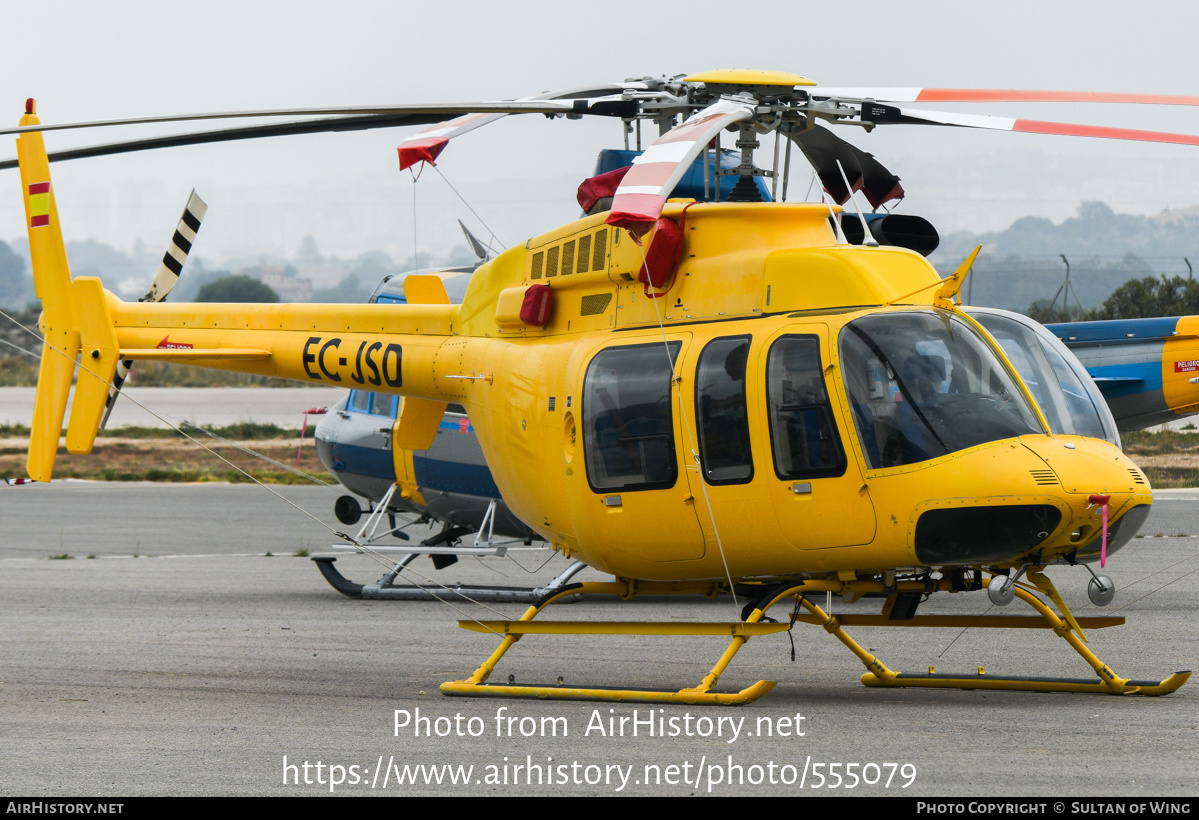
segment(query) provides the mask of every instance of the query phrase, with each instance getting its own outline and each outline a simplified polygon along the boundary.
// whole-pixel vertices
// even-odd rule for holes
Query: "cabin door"
[[[586,476],[591,493],[585,525],[590,526],[596,538],[615,550],[653,562],[693,560],[704,556],[704,540],[688,476],[695,474],[685,468],[691,449],[679,426],[679,398],[673,382],[689,340],[676,338],[668,341],[608,346],[593,356],[584,376],[581,413]]]

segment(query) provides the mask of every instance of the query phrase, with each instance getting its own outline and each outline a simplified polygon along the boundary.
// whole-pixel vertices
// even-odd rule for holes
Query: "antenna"
[[[856,200],[856,193],[850,186],[842,165],[840,159],[836,159],[836,164],[849,194],[850,201],[852,201],[854,205],[861,223],[863,231],[863,245],[871,247],[878,247],[879,243],[873,236],[864,217],[861,209]]]
[[[832,204],[826,191],[821,187],[821,198],[828,209],[831,221],[833,222],[835,234],[839,244],[850,244],[845,236],[841,226],[840,221],[833,210]]]
[[[789,133],[786,142],[783,172],[782,201],[786,202],[787,198],[792,140]]]
[[[1064,281],[1055,294],[1050,306],[1050,310],[1054,309],[1056,305],[1056,300],[1059,295],[1063,295],[1063,311],[1069,316],[1068,298],[1071,291],[1073,291],[1079,310],[1080,317],[1085,312],[1076,288],[1075,289],[1070,279],[1070,263],[1064,254],[1059,254],[1066,266],[1066,272]]]

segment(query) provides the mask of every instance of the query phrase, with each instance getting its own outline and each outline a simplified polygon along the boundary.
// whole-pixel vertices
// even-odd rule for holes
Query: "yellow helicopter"
[[[569,584],[535,603],[518,621],[460,621],[461,626],[500,637],[500,646],[470,677],[442,685],[445,695],[735,704],[756,700],[776,684],[763,680],[737,692],[715,685],[746,640],[808,623],[824,628],[864,662],[866,685],[1163,695],[1177,690],[1190,672],[1151,682],[1120,678],[1086,647],[1084,629],[1114,626],[1123,618],[1074,617],[1043,570],[1051,564],[1084,564],[1094,603],[1110,602],[1115,586],[1088,566],[1124,547],[1145,520],[1153,500],[1145,477],[1114,443],[1051,424],[1024,378],[981,322],[960,309],[956,297],[975,255],[943,281],[925,259],[841,208],[859,190],[876,206],[902,194],[898,178],[819,124],[915,123],[1198,143],[1199,138],[919,111],[895,104],[894,90],[820,89],[805,78],[781,72],[732,70],[577,90],[518,102],[252,113],[328,115],[328,119],[153,140],[74,152],[74,156],[274,133],[449,121],[404,142],[400,158],[434,160],[450,137],[504,114],[598,115],[658,123],[660,136],[606,192],[595,212],[506,251],[477,269],[461,305],[451,305],[439,277],[411,276],[404,284],[408,305],[252,305],[125,303],[92,278],[70,279],[39,122],[31,100],[19,129],[18,153],[45,344],[27,465],[32,479],[50,480],[77,357],[78,379],[65,441],[69,453],[90,452],[120,361],[156,359],[404,395],[392,438],[396,451],[428,448],[449,402],[466,408],[498,487],[513,513],[560,552],[615,576],[613,582]],[[707,676],[695,686],[669,691],[486,682],[504,653],[529,634],[724,635],[731,643]],[[1045,628],[1067,641],[1096,673],[1091,680],[910,674],[891,670],[845,633],[853,625]],[[567,596],[697,595],[746,598],[739,621],[702,623],[537,620],[547,607]],[[772,131],[813,160],[827,194],[820,203],[765,202],[763,179],[780,180],[778,141],[772,171],[754,164],[759,137]],[[926,595],[984,590],[996,606],[1019,598],[1036,611],[1031,617],[917,615]],[[817,593],[882,599],[881,613],[831,615],[814,602]],[[680,176],[701,159],[705,199],[668,200]],[[734,130],[740,163],[723,168],[719,140]],[[1070,405],[1053,383],[1036,384],[1042,404]],[[766,613],[784,600],[794,609],[789,621],[773,622]],[[848,243],[843,225],[857,218],[861,245]],[[722,177],[736,182],[723,199]]]

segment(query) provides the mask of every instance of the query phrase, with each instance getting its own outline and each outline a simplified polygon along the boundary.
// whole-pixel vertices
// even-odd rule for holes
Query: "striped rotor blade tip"
[[[886,102],[931,102],[994,103],[1023,102],[1067,103],[1102,103],[1199,106],[1199,97],[1182,95],[1043,90],[1001,89],[965,89],[910,87],[821,87],[810,92],[815,98],[868,99]]]
[[[207,205],[193,189],[150,289],[141,301],[163,301],[176,284],[184,264],[196,238],[202,221],[207,212]]]

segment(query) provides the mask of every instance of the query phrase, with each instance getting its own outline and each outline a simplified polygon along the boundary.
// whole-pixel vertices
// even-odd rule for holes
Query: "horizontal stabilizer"
[[[189,347],[165,347],[163,348],[125,349],[120,351],[121,358],[133,360],[181,361],[218,360],[254,360],[270,358],[271,354],[269,350],[257,348],[218,348],[196,349]]]

